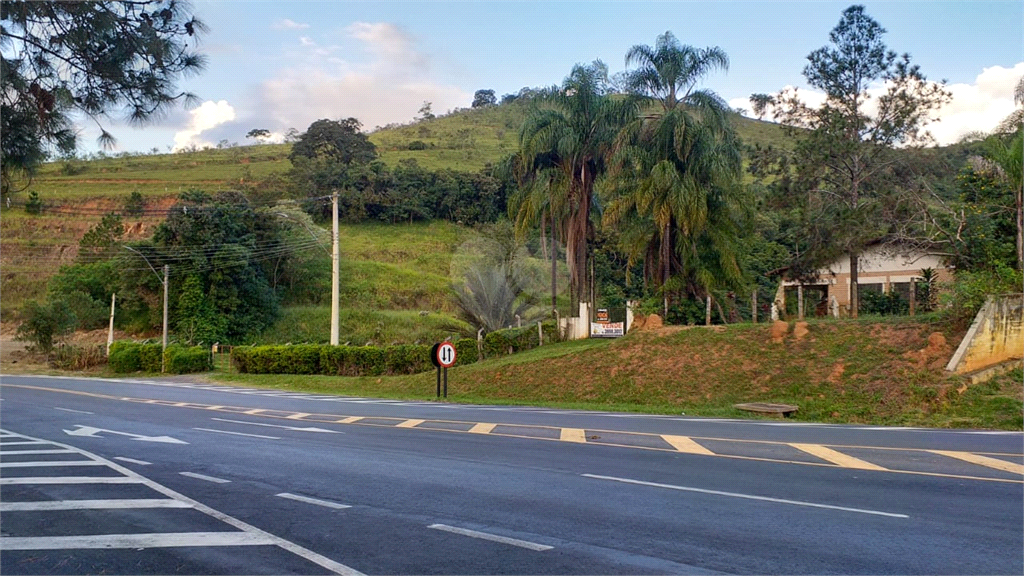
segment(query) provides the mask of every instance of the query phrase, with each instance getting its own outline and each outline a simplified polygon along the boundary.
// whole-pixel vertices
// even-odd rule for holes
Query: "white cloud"
[[[340,45],[320,46],[305,38],[301,40],[303,51],[296,64],[262,83],[258,109],[264,111],[260,122],[282,132],[293,126],[301,131],[316,119],[356,117],[366,128],[411,120],[425,101],[431,102],[435,112],[468,105],[473,95],[437,78],[431,65],[431,58],[418,47],[414,38],[395,24],[357,22],[343,29],[346,35],[360,44],[365,54],[362,60],[354,59],[351,53],[342,53]]]
[[[182,149],[194,144],[199,147],[212,144],[200,138],[203,132],[207,131],[227,122],[235,120],[236,116],[234,108],[225,100],[203,102],[200,106],[190,112],[190,117],[188,127],[175,133],[174,138],[174,150]]]
[[[272,26],[273,29],[284,30],[292,30],[307,29],[311,25],[303,23],[298,23],[288,18],[275,22]]]
[[[990,132],[1014,110],[1013,91],[1016,84],[1024,74],[1024,61],[1011,68],[996,66],[983,69],[972,84],[961,83],[946,85],[952,96],[951,101],[934,114],[939,120],[928,125],[927,129],[939,145],[953,144],[971,132]],[[819,106],[824,100],[824,94],[810,90],[799,90],[803,101],[812,106]],[[748,98],[734,98],[727,101],[730,107],[751,110],[752,106]],[[875,98],[884,90],[880,87],[868,91]]]

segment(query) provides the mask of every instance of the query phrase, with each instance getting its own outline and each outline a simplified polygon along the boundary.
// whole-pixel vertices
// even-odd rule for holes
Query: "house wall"
[[[948,371],[963,374],[975,372],[1012,360],[1020,360],[1024,355],[1024,295],[1020,294],[998,296],[990,296],[978,314],[964,339],[946,367]]]
[[[912,254],[908,255],[894,254],[879,247],[872,247],[862,253],[858,260],[858,284],[860,291],[875,289],[887,293],[896,286],[908,292],[911,279],[920,278],[922,269],[932,268],[936,273],[936,278],[939,283],[950,282],[953,278],[952,270],[946,268],[938,256],[927,254]],[[848,307],[851,299],[850,265],[849,258],[844,256],[826,268],[820,269],[818,281],[804,284],[806,286],[816,286],[827,285],[829,298],[834,296],[841,307]],[[800,285],[798,281],[785,281],[782,285],[787,287]],[[907,286],[897,286],[903,284]]]

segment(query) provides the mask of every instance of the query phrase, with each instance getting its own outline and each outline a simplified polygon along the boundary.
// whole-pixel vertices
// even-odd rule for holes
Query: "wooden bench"
[[[798,406],[783,404],[754,402],[756,403],[748,403],[734,404],[734,408],[741,410],[752,412],[772,415],[785,417],[789,417],[798,410]]]

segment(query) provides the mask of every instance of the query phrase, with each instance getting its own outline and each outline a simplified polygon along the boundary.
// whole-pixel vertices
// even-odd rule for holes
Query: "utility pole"
[[[168,309],[169,287],[169,265],[164,264],[164,275],[161,280],[159,275],[144,254],[129,246],[123,246],[124,248],[137,254],[143,259],[162,283],[164,288],[163,307],[162,349],[161,360],[161,372],[164,372],[166,368],[164,358],[168,342]]]
[[[168,343],[168,310],[169,288],[169,265],[164,264],[164,278],[163,282],[164,286],[163,313],[162,349],[161,360],[161,371],[165,372],[166,368],[165,363],[165,354]]]
[[[339,311],[340,289],[339,285],[340,269],[340,247],[339,228],[338,195],[336,190],[332,196],[333,238],[332,265],[332,285],[331,308],[331,334],[330,345],[337,346],[339,342]]]
[[[108,339],[106,351],[109,358],[110,350],[111,346],[113,342],[114,320],[115,308],[116,294],[112,292],[111,309],[109,323]]]

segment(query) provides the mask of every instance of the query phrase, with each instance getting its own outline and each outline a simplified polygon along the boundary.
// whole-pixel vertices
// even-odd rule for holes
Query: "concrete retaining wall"
[[[959,347],[945,369],[960,374],[966,374],[983,370],[1007,362],[1024,358],[1024,294],[1010,294],[1012,295],[990,296],[979,312]]]

